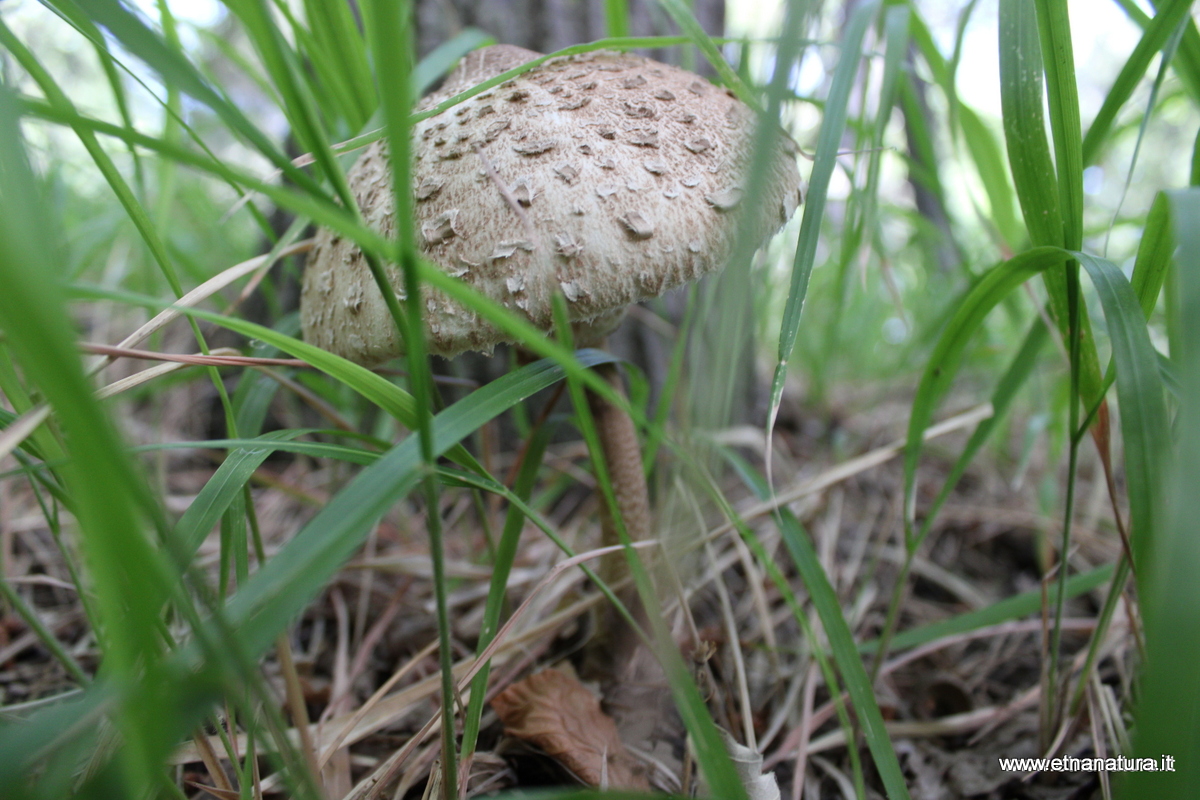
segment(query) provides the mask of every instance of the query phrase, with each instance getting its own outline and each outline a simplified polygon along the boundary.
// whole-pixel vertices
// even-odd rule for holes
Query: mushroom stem
[[[641,450],[634,422],[624,409],[588,389],[587,396],[590,410],[594,419],[616,502],[616,510],[620,515],[630,540],[641,541],[650,537],[651,520],[648,490],[643,467]],[[626,574],[624,567],[625,553],[617,552],[605,557],[601,563],[601,576],[607,583]],[[601,503],[602,542],[605,547],[621,543],[616,523],[607,504]],[[621,397],[625,396],[622,379],[615,365],[603,364],[594,369]]]
[[[632,419],[624,409],[589,389],[586,393],[589,409],[596,427],[602,453],[614,495],[615,509],[602,499],[600,506],[602,546],[614,546],[622,543],[614,513],[619,515],[630,541],[636,542],[651,538],[651,517],[648,490],[636,428]],[[617,615],[613,607],[604,607],[596,616],[594,633],[585,651],[580,673],[605,681],[614,679],[629,660],[632,646],[637,643],[627,623]],[[598,577],[611,587],[630,574],[626,552],[616,551],[602,557],[598,570]],[[621,376],[615,364],[602,364],[593,369],[621,398],[626,396]],[[631,586],[622,596],[622,601],[631,608],[635,616],[644,620],[644,609]]]

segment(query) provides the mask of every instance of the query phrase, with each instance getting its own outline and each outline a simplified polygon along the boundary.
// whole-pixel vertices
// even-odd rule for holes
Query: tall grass
[[[1076,720],[1119,598],[1134,598],[1145,658],[1132,702],[1134,754],[1176,756],[1178,772],[1132,776],[1118,785],[1123,797],[1186,797],[1200,781],[1200,733],[1191,710],[1199,701],[1200,618],[1194,581],[1200,560],[1188,511],[1200,454],[1200,243],[1195,241],[1200,199],[1184,180],[1154,187],[1154,206],[1122,212],[1141,240],[1129,272],[1105,256],[1084,189],[1084,168],[1165,125],[1163,105],[1182,101],[1192,125],[1200,118],[1200,40],[1186,0],[1163,0],[1152,17],[1119,1],[1144,32],[1092,120],[1082,120],[1067,0],[1000,0],[998,54],[1004,115],[996,129],[957,91],[958,54],[940,52],[918,2],[872,0],[841,9],[786,0],[777,39],[747,42],[748,53],[772,65],[759,86],[729,66],[682,1],[661,0],[680,37],[630,39],[627,3],[605,2],[610,48],[694,44],[725,85],[761,113],[760,143],[798,106],[820,108],[802,218],[779,246],[793,254],[785,280],[751,268],[755,243],[740,241],[729,278],[778,310],[765,337],[774,362],[767,440],[797,370],[824,382],[854,379],[850,367],[895,301],[911,332],[901,354],[863,359],[873,378],[908,360],[910,408],[904,458],[904,561],[878,638],[860,640],[799,518],[784,506],[773,517],[791,563],[775,565],[690,448],[704,436],[670,422],[668,409],[629,404],[589,370],[613,357],[563,345],[422,259],[412,232],[407,151],[415,97],[486,34],[469,29],[418,63],[410,46],[410,4],[389,0],[360,4],[229,0],[221,72],[198,60],[163,1],[154,20],[118,0],[46,0],[73,42],[90,46],[114,112],[102,115],[0,15],[7,81],[0,89],[0,339],[0,456],[14,455],[20,468],[3,477],[32,486],[64,551],[101,658],[85,670],[4,577],[4,598],[70,675],[77,688],[30,709],[0,709],[0,795],[7,798],[184,796],[186,789],[166,765],[173,749],[204,728],[250,731],[245,752],[226,751],[243,796],[252,796],[259,755],[268,759],[292,796],[320,797],[312,744],[288,735],[307,720],[297,693],[282,714],[258,666],[272,648],[288,674],[290,626],[397,503],[424,507],[439,637],[442,792],[457,796],[459,760],[475,750],[488,671],[463,684],[453,655],[440,515],[444,494],[471,488],[509,501],[477,654],[485,655],[509,600],[505,585],[525,518],[551,531],[529,502],[549,434],[534,429],[512,488],[463,443],[538,391],[564,381],[579,401],[584,387],[628,408],[650,442],[648,469],[677,476],[728,516],[790,607],[834,699],[847,742],[865,744],[870,770],[851,747],[854,791],[864,797],[869,779],[894,800],[908,797],[907,778],[875,695],[875,670],[889,651],[1042,610],[1051,623],[1043,686],[1044,747]],[[272,263],[311,220],[360,244],[407,347],[405,378],[386,377],[305,344],[282,308],[268,326],[243,319],[237,305],[181,308],[202,354],[217,327],[249,339],[255,356],[287,355],[308,365],[278,367],[358,430],[261,429],[277,381],[247,367],[232,394],[213,360],[204,375],[221,399],[222,438],[189,444],[228,451],[186,512],[175,520],[83,364],[70,320],[97,312],[120,319],[160,313],[228,265],[188,244],[248,231],[272,242]],[[954,485],[995,436],[1035,375],[1064,387],[1047,409],[1067,431],[1060,554],[1043,594],[1022,595],[926,629],[898,630],[910,568]],[[897,108],[911,114],[918,91],[938,97],[923,146],[952,148],[944,170],[962,170],[979,192],[950,222],[962,263],[948,276],[915,232],[922,222],[884,187]],[[541,358],[441,409],[421,337],[420,285],[433,285],[499,327]],[[278,451],[355,465],[354,474],[280,550],[266,555],[249,486],[257,467]],[[659,617],[650,626],[701,770],[717,797],[745,795],[706,703]],[[1119,562],[1077,575],[1070,566],[1077,466],[1084,446],[1099,452],[1123,546]],[[967,371],[994,414],[978,424],[931,506],[916,502],[926,431]],[[347,155],[382,137],[392,150],[399,237],[391,242],[364,225],[346,181]],[[30,150],[69,131],[84,147],[83,170],[117,200],[116,213],[52,192],[56,153]],[[1104,584],[1107,595],[1081,672],[1061,652],[1065,601]],[[89,216],[107,228],[98,239],[153,267],[137,281],[108,281],[100,259],[72,254],[88,239]],[[298,167],[260,109],[243,108],[232,98],[252,84],[270,101],[312,166]],[[796,97],[792,75],[815,47],[833,60],[820,96]],[[768,451],[765,469],[729,453],[728,464],[766,501],[780,488]],[[221,570],[215,587],[196,559],[201,542],[219,525]],[[893,298],[854,287],[858,264],[885,283],[903,279]],[[731,292],[725,313],[731,342],[753,327]],[[267,224],[267,202],[297,218],[282,239]],[[578,401],[576,426],[597,453],[586,402]],[[132,107],[157,101],[163,125],[141,123]],[[920,178],[947,209],[955,205],[936,173]],[[383,265],[400,265],[407,302],[400,304]],[[1147,107],[1132,107],[1140,83],[1159,76]],[[895,254],[888,244],[893,226],[904,225],[911,243]],[[220,218],[217,198],[241,197],[229,223]],[[595,481],[612,502],[603,458],[595,456]],[[654,598],[647,573],[632,561],[644,600]],[[844,204],[830,190],[839,171],[849,187]],[[747,180],[767,169],[767,149],[761,147]],[[669,381],[688,373],[680,345]],[[263,292],[273,298],[278,277],[267,275]]]

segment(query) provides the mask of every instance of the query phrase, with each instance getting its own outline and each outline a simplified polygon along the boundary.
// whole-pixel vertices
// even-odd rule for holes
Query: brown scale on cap
[[[547,330],[552,327],[552,296],[561,292],[580,331],[597,338],[616,325],[625,307],[722,267],[729,256],[747,189],[743,184],[755,128],[754,112],[725,91],[686,71],[633,55],[603,51],[554,59],[413,127],[414,226],[424,257]],[[361,255],[353,244],[322,229],[310,256],[300,308],[307,340],[359,363],[376,364],[402,353],[392,321]],[[489,350],[507,337],[439,292],[425,289],[429,351],[447,357],[469,350]],[[752,193],[763,202],[750,224],[756,241],[764,241],[790,217],[801,198],[793,144],[781,133],[765,182]],[[395,231],[387,147],[382,140],[369,146],[348,175],[366,222],[390,237]],[[521,48],[499,44],[468,55],[439,91],[422,101],[418,110],[428,109],[459,92],[539,56]],[[402,283],[395,267],[388,270],[398,292]]]

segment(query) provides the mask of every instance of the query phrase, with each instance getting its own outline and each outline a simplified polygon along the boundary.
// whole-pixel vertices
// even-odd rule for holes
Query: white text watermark
[[[1121,756],[1104,758],[1096,757],[1018,758],[999,758],[1000,770],[1007,772],[1140,772],[1175,771],[1175,756],[1164,755],[1159,758],[1132,758]]]

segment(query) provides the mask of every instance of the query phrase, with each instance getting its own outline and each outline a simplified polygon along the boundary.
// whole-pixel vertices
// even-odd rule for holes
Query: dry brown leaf
[[[627,751],[619,738],[614,721],[601,710],[598,699],[573,677],[554,669],[547,669],[511,686],[493,699],[492,706],[504,724],[506,733],[538,747],[589,785],[623,789],[648,790],[649,786],[642,767]]]

